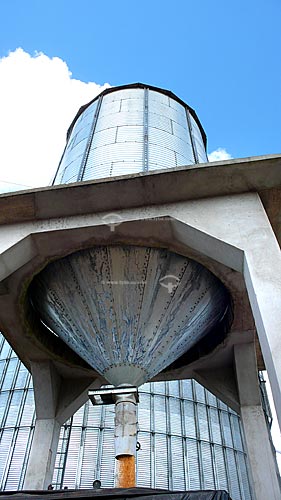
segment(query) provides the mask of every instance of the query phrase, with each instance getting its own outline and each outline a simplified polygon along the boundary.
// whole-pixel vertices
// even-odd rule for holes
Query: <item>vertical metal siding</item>
[[[70,135],[54,181],[55,184],[110,177],[152,170],[173,168],[194,163],[208,161],[200,129],[193,117],[187,118],[186,107],[175,100],[159,91],[152,90],[148,88],[123,89],[103,95],[86,108],[79,117],[74,125]]]

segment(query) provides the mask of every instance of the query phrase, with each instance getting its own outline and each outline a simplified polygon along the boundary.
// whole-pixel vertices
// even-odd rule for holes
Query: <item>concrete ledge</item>
[[[105,179],[35,189],[8,194],[0,195],[0,224],[14,223],[30,220],[38,220],[46,218],[70,216],[105,211],[111,211],[142,206],[191,200],[209,197],[249,192],[262,192],[274,189],[279,202],[281,198],[281,155],[270,155],[186,166],[180,168],[150,172]]]

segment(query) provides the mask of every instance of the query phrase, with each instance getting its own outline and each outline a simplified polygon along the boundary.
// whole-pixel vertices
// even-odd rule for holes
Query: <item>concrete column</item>
[[[36,419],[35,429],[34,434],[31,452],[24,484],[24,490],[38,490],[47,489],[48,485],[52,483],[52,479],[61,425],[56,419],[48,418],[50,419]]]
[[[24,489],[46,489],[52,481],[53,472],[61,424],[56,417],[58,398],[61,382],[60,378],[51,362],[43,362],[34,362],[31,366],[33,379],[34,393],[36,416],[35,431],[24,484]]]
[[[35,430],[24,485],[24,490],[36,490],[47,489],[52,480],[61,426],[79,407],[87,401],[87,393],[89,388],[101,383],[97,380],[93,381],[88,379],[76,380],[65,380],[60,377],[52,362],[48,361],[39,361],[31,363],[31,368],[33,379],[34,393],[36,416]]]
[[[280,430],[281,428],[281,365],[280,361],[281,351],[281,337],[280,333],[281,315],[281,256],[280,249],[272,232],[271,239],[269,234],[265,245],[258,250],[254,249],[250,249],[245,253],[244,270],[244,276],[250,302],[258,334],[263,356],[270,381]],[[270,233],[269,227],[267,232]]]
[[[174,235],[177,240],[208,257],[217,261],[230,268],[243,274],[263,356],[270,381],[278,420],[281,429],[281,337],[280,333],[281,315],[281,256],[280,247],[258,193],[243,194],[213,198],[181,203],[168,211],[171,216],[184,223],[186,227],[174,228]]]
[[[234,356],[236,372],[236,376],[240,405],[240,412],[245,438],[254,492],[256,500],[263,500],[267,499],[276,500],[281,500],[281,495],[280,486],[277,474],[276,462],[272,452],[268,429],[266,424],[261,402],[259,385],[258,381],[255,348],[254,343],[234,345]]]

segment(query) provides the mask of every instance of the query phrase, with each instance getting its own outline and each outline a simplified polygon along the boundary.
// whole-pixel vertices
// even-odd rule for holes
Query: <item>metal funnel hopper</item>
[[[34,278],[29,291],[32,304],[39,314],[42,321],[91,366],[113,385],[128,384],[139,386],[152,378],[181,356],[199,341],[223,319],[229,306],[229,294],[223,285],[214,275],[201,265],[194,261],[164,249],[130,246],[100,246],[74,253],[50,264]]]

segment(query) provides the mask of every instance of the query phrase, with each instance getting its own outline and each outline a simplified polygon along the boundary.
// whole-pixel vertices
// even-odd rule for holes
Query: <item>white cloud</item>
[[[226,150],[222,148],[218,148],[218,149],[208,154],[209,161],[212,162],[226,160],[231,159],[232,157]]]
[[[54,174],[64,148],[67,129],[80,106],[88,102],[110,84],[100,85],[93,82],[86,83],[72,78],[71,73],[66,63],[61,59],[57,57],[50,58],[42,53],[32,55],[19,48],[0,60],[0,192],[19,189],[24,189],[17,184],[28,187],[43,186],[49,184]]]
[[[87,83],[74,79],[66,63],[58,57],[51,58],[42,53],[30,54],[19,48],[0,59],[0,193],[24,188],[48,185],[54,175],[65,145],[66,132],[72,120],[80,106],[88,102],[110,84],[100,85],[93,82]],[[231,158],[230,154],[222,147],[209,154],[209,161],[217,161]]]

